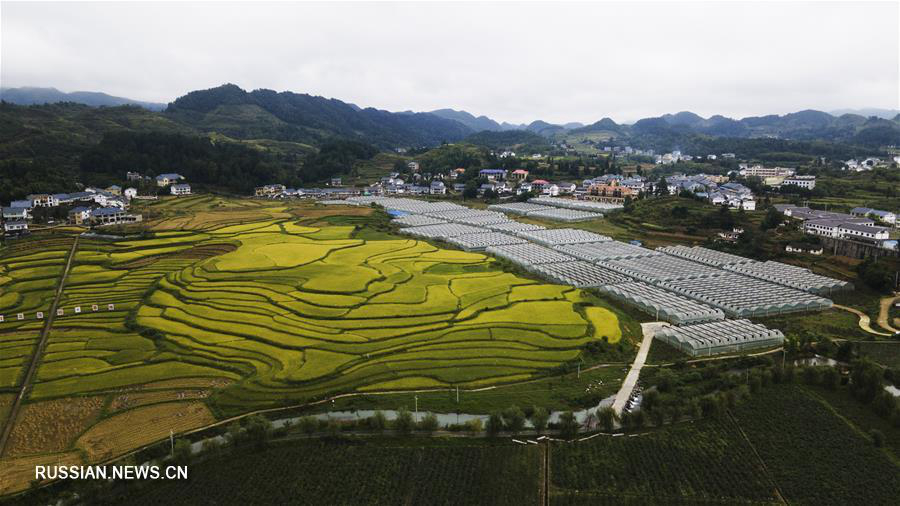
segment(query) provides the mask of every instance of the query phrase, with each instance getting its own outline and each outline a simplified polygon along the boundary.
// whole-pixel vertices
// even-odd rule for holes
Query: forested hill
[[[339,137],[360,140],[385,148],[438,145],[443,142],[455,142],[472,133],[471,129],[459,122],[427,113],[395,113],[369,108],[361,109],[338,100],[290,92],[278,92],[262,89],[248,92],[231,83],[215,88],[191,92],[170,104],[164,114],[169,118],[203,132],[218,132],[239,139],[260,138],[309,143],[318,143],[329,137]]]

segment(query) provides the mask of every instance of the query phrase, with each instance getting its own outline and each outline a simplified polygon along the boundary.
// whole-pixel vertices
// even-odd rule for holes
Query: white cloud
[[[345,3],[1,3],[0,8],[0,82],[4,86],[54,86],[66,91],[97,90],[132,98],[166,102],[189,91],[233,82],[247,89],[264,88],[310,93],[389,110],[456,108],[510,122],[528,122],[532,120],[593,122],[606,115],[620,121],[682,110],[739,117],[812,108],[826,110],[859,107],[900,108],[900,4],[893,2],[863,3],[709,3],[421,3],[417,4]]]

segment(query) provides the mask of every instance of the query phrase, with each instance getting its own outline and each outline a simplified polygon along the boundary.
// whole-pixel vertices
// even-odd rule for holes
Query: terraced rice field
[[[339,394],[418,389],[476,388],[531,379],[578,358],[587,342],[604,338],[612,344],[623,338],[624,325],[612,311],[592,305],[585,293],[567,286],[545,284],[504,272],[495,260],[482,254],[442,249],[421,241],[366,233],[353,222],[372,210],[298,207],[200,197],[163,200],[147,206],[158,218],[141,225],[150,231],[121,240],[81,237],[60,301],[61,315],[55,319],[29,393],[1,464],[29,455],[60,455],[77,448],[91,460],[108,458],[178,432],[203,426],[228,415],[318,400]],[[12,393],[21,380],[43,322],[32,318],[35,311],[50,307],[72,238],[23,241],[0,251],[0,314],[31,312],[32,319],[0,323],[0,386]],[[326,218],[352,212],[354,219],[339,225]],[[35,423],[34,413],[47,413],[45,426]]]
[[[61,237],[13,244],[0,251],[0,314],[4,321],[0,323],[0,389],[17,387],[21,383],[27,364],[31,357],[43,322],[36,317],[37,312],[46,312],[51,304],[59,277],[64,268],[66,256],[72,245],[73,238]]]

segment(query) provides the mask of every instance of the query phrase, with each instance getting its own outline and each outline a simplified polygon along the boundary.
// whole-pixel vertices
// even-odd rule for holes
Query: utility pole
[[[170,436],[171,454],[173,458],[174,456],[174,436],[173,431],[174,430],[170,429]]]
[[[457,384],[456,389],[456,403],[459,404],[459,388]]]
[[[415,420],[418,424],[418,413],[417,400],[417,396],[418,395],[414,396],[415,402]]]

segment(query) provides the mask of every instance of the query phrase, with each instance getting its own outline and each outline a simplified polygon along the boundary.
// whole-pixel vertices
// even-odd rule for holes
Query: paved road
[[[874,330],[871,326],[871,320],[869,316],[858,310],[850,307],[834,304],[833,307],[853,313],[859,317],[859,327],[864,331],[875,335],[886,336],[891,336],[891,334]]]
[[[50,309],[46,316],[39,340],[31,359],[28,369],[19,392],[8,415],[7,421],[0,436],[0,458],[2,456],[22,402],[27,394],[46,345],[50,331],[70,268],[78,245],[78,237],[76,237],[68,256],[65,268],[60,278],[56,293]]]
[[[890,309],[895,302],[900,301],[900,296],[895,296],[893,297],[887,297],[882,299],[880,303],[880,310],[877,322],[879,326],[893,333],[900,332],[900,329],[895,328],[890,324],[889,317]]]
[[[664,322],[641,323],[643,339],[639,350],[630,370],[620,388],[617,394],[612,406],[617,414],[621,414],[625,404],[632,392],[639,378],[640,372],[646,360],[655,333],[661,328],[669,326],[669,324]]]

